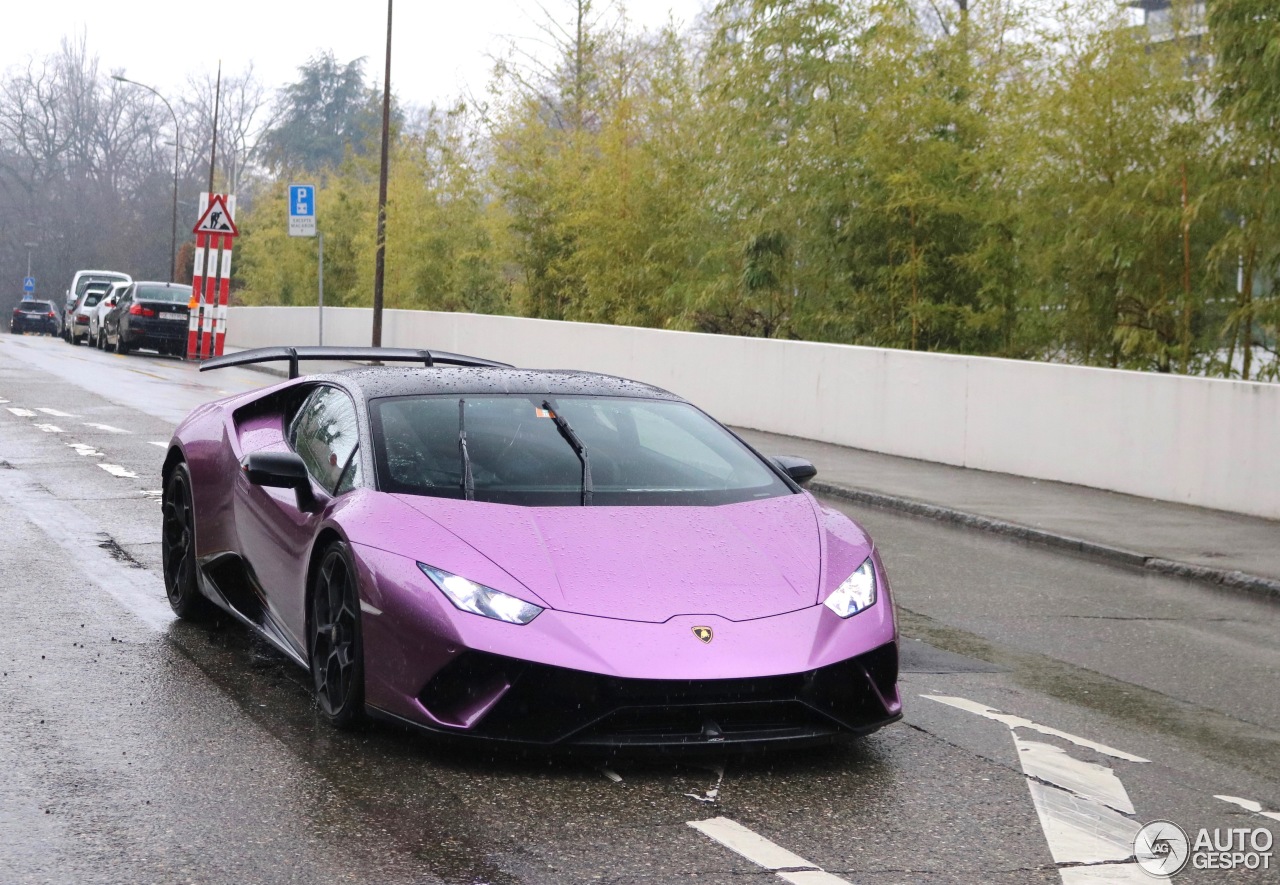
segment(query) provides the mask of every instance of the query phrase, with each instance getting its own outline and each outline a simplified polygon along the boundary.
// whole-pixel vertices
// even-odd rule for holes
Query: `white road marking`
[[[77,417],[75,415],[51,408],[38,407],[36,411],[55,417],[63,417],[67,418],[72,417]]]
[[[1009,727],[1040,823],[1055,863],[1060,864],[1059,872],[1063,885],[1087,885],[1091,883],[1149,883],[1150,879],[1137,865],[1133,850],[1140,824],[1128,816],[1136,812],[1118,775],[1109,767],[1075,758],[1058,746],[1022,738],[1015,729],[1030,729],[1123,761],[1142,763],[1150,761],[1102,744],[999,711],[965,698],[921,695],[926,698],[997,721]]]
[[[963,698],[932,695],[921,695],[922,697],[968,711],[1005,724],[1011,728],[1026,728],[1050,736],[1057,737],[1088,749],[1129,762],[1148,763],[1150,760],[1053,728],[1042,725],[1015,715],[1004,714],[985,705]]]
[[[148,441],[150,445],[157,446],[163,448],[168,448],[168,443],[160,441]]]
[[[690,821],[686,824],[761,867],[774,872],[782,879],[794,885],[852,885],[848,881],[826,872],[816,865],[727,818],[719,817],[701,821]]]
[[[602,766],[601,771],[609,780],[615,783],[620,783],[624,780],[621,776],[607,767]]]
[[[115,427],[111,425],[91,422],[83,422],[85,426],[91,427],[112,433],[123,434],[128,434],[130,431]]]
[[[55,425],[46,423],[36,423],[34,426],[44,432],[49,433],[63,433],[64,431]]]
[[[17,417],[36,417],[36,412],[27,409],[14,407],[10,407],[6,409]]]
[[[373,615],[381,615],[383,612],[364,600],[361,600],[360,605],[361,611]]]
[[[1124,814],[1135,815],[1135,810],[1122,784],[1112,769],[1092,763],[1074,759],[1059,747],[1041,742],[1031,741],[1014,736],[1023,769],[1030,776],[1053,783],[1082,797],[1096,801]]]
[[[97,466],[116,477],[123,478],[137,478],[137,474],[120,465],[100,463]]]
[[[1215,798],[1238,806],[1248,811],[1253,812],[1273,820],[1280,821],[1280,812],[1263,811],[1261,804],[1256,801],[1242,798],[1225,795],[1215,795]]]
[[[9,400],[2,398],[0,398],[0,405],[6,404],[10,402]]]
[[[139,490],[141,495],[149,499],[158,500],[162,498],[163,494],[163,489],[156,489],[154,490]]]
[[[66,443],[66,445],[74,450],[81,456],[98,457],[104,457],[104,453],[98,450],[94,447],[90,445],[81,443]]]

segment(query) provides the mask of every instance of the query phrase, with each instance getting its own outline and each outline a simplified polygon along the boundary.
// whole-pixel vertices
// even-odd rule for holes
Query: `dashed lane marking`
[[[116,477],[123,478],[137,478],[137,474],[120,465],[101,463],[97,466]]]
[[[1215,798],[1238,806],[1246,810],[1260,815],[1273,820],[1280,821],[1280,812],[1268,811],[1262,810],[1261,804],[1256,801],[1227,795],[1215,795]]]
[[[161,441],[148,441],[150,445],[157,446],[163,448],[168,448],[168,443]]]
[[[131,432],[111,425],[91,422],[83,422],[85,426],[91,427],[112,433],[121,434],[127,434]]]
[[[50,416],[68,418],[77,416],[53,408],[37,407],[36,410]]]
[[[82,456],[97,457],[104,457],[105,453],[101,452],[91,445],[80,443],[66,443],[66,445]]]
[[[1134,845],[1140,826],[1131,816],[1136,811],[1114,769],[1076,758],[1056,745],[1024,739],[1016,729],[1032,730],[1125,762],[1145,763],[1149,760],[1024,718],[1003,713],[969,699],[922,694],[926,698],[997,721],[1009,727],[1034,806],[1063,885],[1085,885],[1089,883],[1148,883],[1150,879],[1135,862]]]
[[[63,430],[55,425],[47,423],[36,423],[34,426],[44,432],[49,433],[63,433]]]
[[[1082,747],[1129,762],[1148,763],[1150,760],[1096,742],[1049,727],[1015,715],[1005,714],[987,706],[964,698],[932,695],[922,695],[922,697],[977,714],[1005,724],[1011,728],[1024,728],[1062,739]]]
[[[17,417],[36,417],[36,412],[27,409],[15,407],[10,407],[6,409]]]
[[[783,880],[794,885],[852,885],[847,880],[828,873],[816,865],[728,818],[719,817],[700,821],[688,821],[688,825],[759,866],[773,872]]]

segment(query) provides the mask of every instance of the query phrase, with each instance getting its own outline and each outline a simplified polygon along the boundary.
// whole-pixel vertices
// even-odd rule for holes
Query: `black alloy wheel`
[[[162,503],[162,558],[164,582],[171,607],[180,618],[195,621],[209,620],[216,612],[216,608],[200,591],[198,585],[195,543],[195,522],[190,475],[185,463],[180,463],[174,467],[165,488]]]
[[[363,651],[356,568],[348,546],[343,541],[334,541],[325,549],[313,578],[311,591],[309,651],[311,673],[318,703],[324,716],[336,727],[348,728],[363,718],[364,697]]]

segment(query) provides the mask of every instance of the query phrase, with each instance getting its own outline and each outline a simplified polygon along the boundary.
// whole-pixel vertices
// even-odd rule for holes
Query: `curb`
[[[1229,570],[1166,559],[1006,521],[902,497],[815,481],[807,486],[812,493],[839,498],[857,503],[962,526],[1046,546],[1084,554],[1122,565],[1252,593],[1280,601],[1280,580]]]

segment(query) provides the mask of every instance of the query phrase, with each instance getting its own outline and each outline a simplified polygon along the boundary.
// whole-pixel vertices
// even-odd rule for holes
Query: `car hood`
[[[393,496],[458,537],[556,610],[625,620],[662,622],[679,615],[716,614],[738,622],[798,610],[818,602],[823,545],[817,510],[807,495],[796,494],[752,502],[708,507],[527,507],[405,495]]]

